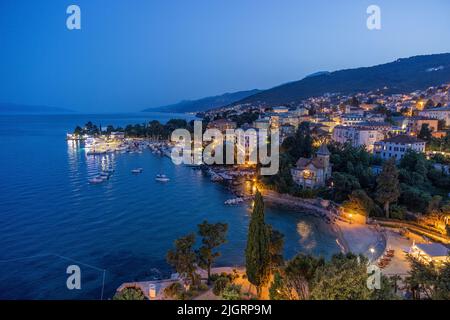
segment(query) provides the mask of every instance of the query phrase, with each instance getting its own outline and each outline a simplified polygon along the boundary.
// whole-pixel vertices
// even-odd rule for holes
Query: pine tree
[[[260,296],[262,288],[268,282],[270,274],[270,252],[269,248],[270,242],[270,238],[269,229],[265,223],[264,218],[264,205],[262,196],[258,190],[255,197],[253,212],[251,218],[249,227],[246,251],[246,271],[249,282],[256,286],[258,296]]]
[[[376,197],[377,201],[384,205],[385,214],[388,219],[389,217],[389,206],[391,202],[396,202],[400,195],[399,187],[398,172],[394,157],[384,163],[382,172],[377,179],[377,186]]]
[[[169,250],[166,257],[168,263],[174,267],[177,273],[184,279],[187,285],[189,279],[192,285],[197,284],[198,276],[196,272],[196,266],[197,258],[195,252],[193,248],[195,244],[195,234],[189,234],[174,241],[175,247],[173,250]]]
[[[198,225],[198,233],[202,238],[202,246],[198,249],[199,266],[206,269],[208,273],[208,284],[210,283],[211,273],[211,269],[212,265],[216,259],[220,256],[220,252],[216,252],[213,250],[221,245],[226,242],[226,236],[228,228],[228,225],[224,223],[211,224],[206,221],[202,222],[204,223]]]

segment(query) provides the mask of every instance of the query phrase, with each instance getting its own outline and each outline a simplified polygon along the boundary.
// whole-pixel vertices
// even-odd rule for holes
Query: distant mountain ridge
[[[34,114],[35,113],[70,113],[74,112],[73,110],[62,108],[46,106],[25,105],[8,103],[0,103],[0,113],[30,113]]]
[[[236,102],[231,105],[251,103],[255,104],[272,105],[297,103],[310,97],[318,96],[328,93],[335,93],[348,94],[371,91],[388,87],[387,93],[406,93],[450,82],[450,53],[425,55],[399,59],[393,62],[374,66],[343,70],[332,72],[321,72],[313,74],[299,81],[290,82],[258,93]]]
[[[309,78],[323,75],[327,75],[331,73],[328,71],[318,71],[320,72],[316,72],[305,77],[305,78]]]
[[[222,95],[208,97],[196,100],[185,100],[175,104],[169,105],[153,108],[148,108],[142,111],[144,112],[173,112],[177,113],[194,112],[198,112],[205,111],[210,109],[219,108],[233,103],[258,93],[262,91],[256,89],[236,92],[232,93],[226,93]]]

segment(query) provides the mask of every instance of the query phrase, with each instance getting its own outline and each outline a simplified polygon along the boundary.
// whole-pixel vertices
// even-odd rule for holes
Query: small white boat
[[[143,168],[139,168],[131,170],[132,173],[135,174],[139,174],[143,172]]]
[[[166,175],[162,174],[158,174],[155,179],[156,181],[163,182],[169,182],[170,180]]]
[[[244,202],[244,199],[242,198],[237,198],[233,199],[230,199],[226,201],[225,200],[225,205],[236,205],[240,204]]]
[[[103,179],[108,180],[110,178],[111,174],[107,172],[104,172],[100,173],[99,177]]]
[[[95,177],[89,180],[89,183],[92,184],[99,184],[104,182],[105,181],[102,177],[98,176],[96,177]]]

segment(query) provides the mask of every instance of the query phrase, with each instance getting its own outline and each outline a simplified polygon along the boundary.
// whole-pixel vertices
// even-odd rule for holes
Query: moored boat
[[[97,176],[89,180],[89,183],[92,184],[99,184],[104,182],[106,180],[104,179],[100,176]]]
[[[158,174],[155,179],[156,181],[163,182],[167,182],[171,180],[164,174]]]

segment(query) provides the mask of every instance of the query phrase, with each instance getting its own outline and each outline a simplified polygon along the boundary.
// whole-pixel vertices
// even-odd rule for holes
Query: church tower
[[[326,177],[325,176],[326,179],[330,178],[331,174],[330,156],[331,154],[328,149],[325,143],[323,143],[320,147],[316,154],[316,156],[319,161],[323,166]]]

